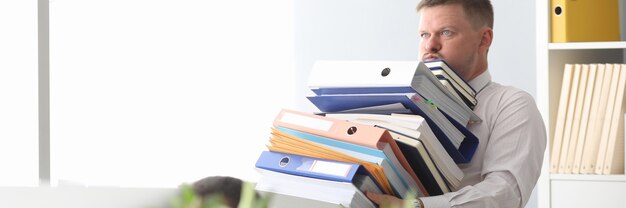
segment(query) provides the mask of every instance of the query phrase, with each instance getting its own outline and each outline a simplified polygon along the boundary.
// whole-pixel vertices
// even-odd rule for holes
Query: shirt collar
[[[491,80],[491,77],[489,72],[490,71],[486,70],[485,71],[470,81],[469,80],[469,85],[475,90],[476,90],[477,95]]]

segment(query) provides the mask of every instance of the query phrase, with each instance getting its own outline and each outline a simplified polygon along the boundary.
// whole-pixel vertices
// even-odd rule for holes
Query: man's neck
[[[480,75],[487,70],[488,65],[486,59],[479,59],[483,61],[480,61],[478,62],[473,70],[466,76],[468,77],[464,77],[466,81],[470,81]]]

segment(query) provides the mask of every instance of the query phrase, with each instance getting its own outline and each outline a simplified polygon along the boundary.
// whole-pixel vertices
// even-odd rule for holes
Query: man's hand
[[[366,192],[366,196],[372,201],[382,207],[384,206],[387,207],[402,207],[404,202],[403,200],[396,197],[390,195],[386,195],[369,192]]]

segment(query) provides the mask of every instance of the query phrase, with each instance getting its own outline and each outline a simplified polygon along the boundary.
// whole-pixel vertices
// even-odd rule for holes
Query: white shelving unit
[[[562,43],[549,43],[548,45],[548,49],[552,51],[553,50],[569,50],[590,49],[622,49],[626,48],[626,42],[622,41],[623,42],[584,42]]]
[[[550,31],[550,1],[536,0],[536,41],[537,55],[536,59],[537,93],[537,103],[548,130],[548,144],[544,158],[544,163],[542,169],[542,174],[537,185],[538,189],[538,204],[540,208],[555,207],[624,207],[623,198],[626,194],[626,175],[576,175],[550,174],[549,167],[552,138],[554,134],[555,119],[559,100],[564,64],[569,63],[624,63],[625,58],[626,41],[606,42],[549,43]]]

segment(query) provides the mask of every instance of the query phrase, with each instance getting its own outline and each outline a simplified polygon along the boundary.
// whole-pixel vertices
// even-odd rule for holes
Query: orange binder
[[[365,125],[338,119],[321,116],[287,109],[282,109],[273,122],[274,126],[279,126],[287,128],[338,140],[350,143],[378,149],[382,150],[384,147],[384,143],[389,143],[394,154],[402,166],[409,174],[419,187],[420,191],[427,196],[428,193],[399,148],[399,147],[388,131],[384,129],[372,126]]]
[[[616,41],[620,41],[619,10],[618,0],[551,0],[551,42],[557,43],[570,42]]]
[[[386,194],[394,194],[390,183],[386,180],[386,176],[382,167],[376,164],[367,162],[363,160],[338,152],[324,146],[299,138],[290,135],[282,132],[272,127],[272,135],[270,139],[270,145],[267,146],[270,151],[275,152],[287,153],[292,154],[323,159],[354,163],[362,165],[371,173],[375,180],[379,183]]]

